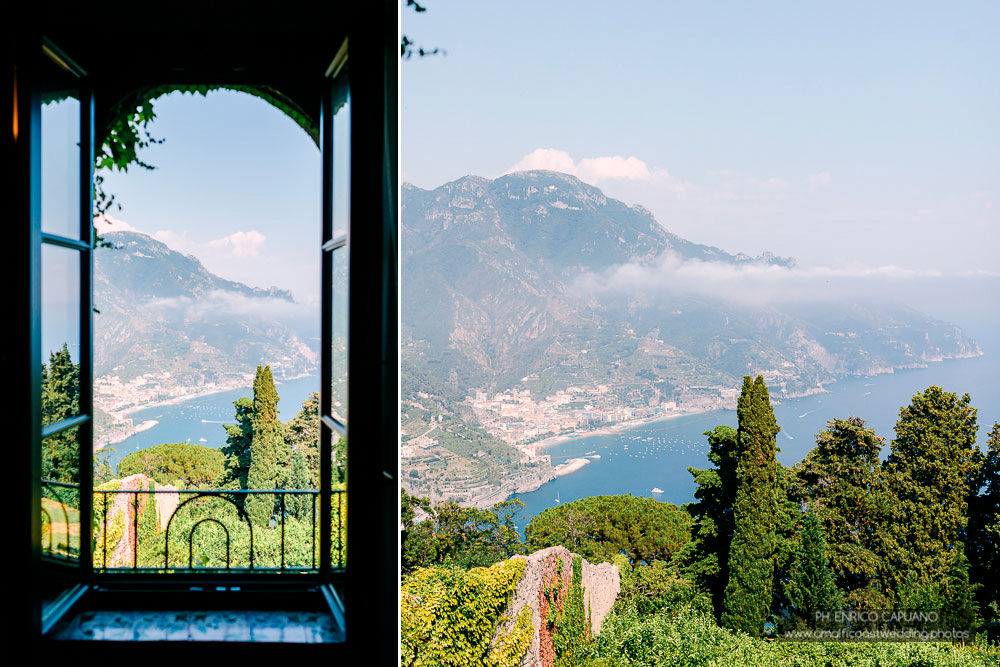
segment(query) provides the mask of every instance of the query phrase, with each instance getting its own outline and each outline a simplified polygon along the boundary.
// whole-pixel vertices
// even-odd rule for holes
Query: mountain
[[[980,349],[958,328],[897,303],[794,302],[753,306],[667,284],[611,296],[580,291],[580,276],[601,276],[621,265],[652,266],[669,256],[674,261],[736,267],[794,268],[794,260],[765,253],[755,258],[688,241],[667,231],[647,209],[622,203],[569,175],[546,170],[512,173],[493,180],[468,176],[430,191],[404,184],[402,202],[403,362],[468,393],[480,388],[490,392],[525,387],[542,394],[582,383],[602,382],[627,406],[654,405],[667,399],[695,405],[698,393],[738,387],[743,373],[763,373],[777,395],[793,396],[820,390],[820,385],[845,375],[879,373],[950,357],[977,356]]]
[[[113,231],[102,235],[114,247],[98,249],[95,256],[94,299],[97,312],[94,316],[95,376],[117,375],[125,384],[145,374],[160,374],[163,387],[198,387],[207,383],[228,384],[253,373],[258,364],[270,364],[277,378],[291,377],[315,370],[319,355],[285,321],[297,306],[289,292],[275,288],[264,290],[221,278],[208,271],[196,257],[181,254],[147,235],[132,231]]]

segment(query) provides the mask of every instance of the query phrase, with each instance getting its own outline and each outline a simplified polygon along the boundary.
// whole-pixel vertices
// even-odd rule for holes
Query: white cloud
[[[837,267],[820,266],[791,268],[764,264],[714,262],[695,260],[685,260],[669,252],[652,263],[629,262],[600,273],[587,273],[579,276],[572,286],[573,291],[584,297],[653,294],[666,291],[698,294],[758,305],[775,302],[869,296],[875,285],[941,278],[945,274],[935,269],[910,269],[893,265],[874,266],[852,265]]]
[[[624,180],[647,181],[655,177],[670,176],[663,170],[651,171],[645,162],[633,156],[627,158],[620,156],[607,156],[584,158],[577,162],[565,151],[540,148],[525,156],[506,173],[539,169],[557,171],[570,174],[592,184],[606,180]]]
[[[133,232],[138,231],[127,223],[106,214],[102,214],[94,218],[94,225],[96,230],[99,235],[105,233],[123,231]]]
[[[181,316],[186,320],[193,321],[207,320],[211,321],[227,315],[244,316],[261,316],[278,319],[285,319],[296,316],[301,316],[306,310],[308,304],[293,303],[284,299],[268,297],[252,297],[233,292],[215,290],[197,298],[184,296],[154,299],[144,304],[148,310],[162,314],[170,313]]]
[[[266,239],[264,235],[254,230],[246,232],[236,232],[220,239],[213,240],[208,243],[209,246],[219,248],[227,248],[231,249],[232,254],[238,257],[250,257],[259,255],[260,247]]]
[[[807,180],[808,184],[813,187],[820,187],[828,185],[832,179],[831,172],[825,171],[816,174],[808,175]]]

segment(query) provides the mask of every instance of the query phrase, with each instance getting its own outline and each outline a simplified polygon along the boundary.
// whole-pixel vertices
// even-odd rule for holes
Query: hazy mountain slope
[[[978,347],[957,328],[902,306],[890,304],[832,304],[741,307],[728,300],[692,294],[669,285],[610,298],[580,293],[573,281],[583,273],[597,274],[628,262],[649,263],[669,252],[679,259],[739,265],[749,263],[793,266],[795,261],[767,254],[753,258],[690,242],[668,232],[642,207],[629,207],[571,176],[549,171],[518,172],[493,180],[469,176],[430,191],[404,185],[402,223],[404,361],[466,390],[476,387],[503,389],[517,385],[524,375],[546,371],[550,388],[590,379],[608,382],[636,401],[649,399],[640,386],[659,382],[677,388],[707,384],[738,385],[742,373],[769,371],[774,383],[789,393],[808,391],[840,374],[867,373],[948,357],[978,355]]]
[[[94,317],[95,372],[98,377],[112,373],[127,381],[146,373],[171,373],[172,383],[198,385],[252,372],[258,364],[270,364],[277,377],[289,377],[315,369],[319,355],[282,321],[295,307],[290,293],[277,289],[263,290],[221,278],[209,272],[195,257],[183,255],[145,234],[123,231],[104,233],[104,238],[116,246],[112,249],[99,249],[95,256],[95,305],[99,312]]]

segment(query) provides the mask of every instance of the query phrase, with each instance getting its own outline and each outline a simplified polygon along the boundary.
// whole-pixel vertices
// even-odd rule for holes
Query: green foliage
[[[555,667],[572,667],[578,664],[588,653],[591,630],[589,619],[585,613],[582,584],[582,560],[580,556],[574,556],[572,563],[572,571],[569,589],[564,593],[561,576],[557,575],[554,583],[546,587],[545,592],[548,598],[548,614],[544,620],[553,644]],[[562,561],[559,562],[561,572]]]
[[[794,466],[788,492],[791,499],[815,513],[822,522],[827,544],[827,554],[837,587],[845,594],[845,602],[855,608],[877,609],[888,607],[892,603],[885,590],[881,573],[885,566],[885,528],[889,519],[888,509],[891,505],[891,496],[887,489],[879,456],[884,441],[858,417],[829,420],[826,429],[817,435],[816,445],[805,458]]]
[[[817,612],[832,613],[840,611],[843,604],[843,598],[834,581],[833,575],[828,565],[826,543],[821,522],[815,513],[810,512],[804,515],[801,537],[792,567],[790,578],[784,582],[785,592],[791,604],[790,612],[799,622],[811,627],[816,627]]]
[[[530,610],[527,606],[512,623],[504,614],[523,576],[526,563],[525,559],[511,559],[490,566],[473,568],[467,571],[451,568],[420,568],[404,579],[401,592],[400,626],[401,638],[401,664],[410,667],[465,667],[471,665],[485,665],[491,667],[517,667],[530,644],[532,632]]]
[[[685,511],[671,504],[629,495],[613,495],[588,497],[545,510],[532,519],[526,530],[527,546],[532,551],[551,546],[561,545],[593,562],[609,562],[617,553],[624,553],[633,568],[642,562],[669,560],[689,542],[692,521]]]
[[[60,349],[50,353],[49,365],[42,364],[42,427],[54,424],[79,414],[80,365],[73,363],[66,343]],[[72,483],[79,483],[79,455],[78,428],[72,428],[47,437],[42,440],[41,470],[42,478]]]
[[[223,472],[224,456],[219,450],[190,443],[165,443],[127,454],[117,465],[117,474],[121,477],[141,473],[161,484],[173,484],[180,480],[187,487],[200,488],[214,488]]]
[[[252,424],[253,434],[250,447],[250,465],[247,474],[247,489],[282,489],[287,481],[290,452],[281,433],[282,428],[277,416],[277,404],[279,400],[271,371],[269,366],[258,367],[254,385],[254,398]],[[253,494],[245,502],[246,511],[256,525],[267,526],[274,513],[275,499],[271,494]]]
[[[677,566],[663,561],[655,561],[632,569],[624,555],[619,555],[613,560],[619,569],[621,580],[621,589],[614,605],[620,610],[634,609],[639,616],[644,617],[664,611],[676,611],[682,608],[690,607],[707,613],[712,613],[712,603],[710,595],[704,592],[691,577],[679,574]]]
[[[893,590],[900,590],[905,582],[908,590],[926,590],[940,584],[944,595],[955,604],[962,597],[968,581],[962,542],[967,526],[968,502],[982,464],[975,445],[976,425],[976,409],[971,407],[968,393],[961,398],[934,385],[922,392],[914,395],[910,405],[901,408],[890,455],[884,466],[888,487],[893,496],[892,519],[885,527],[890,547],[887,557],[886,578]],[[975,616],[975,610],[970,608],[967,612]]]
[[[967,529],[966,550],[970,565],[970,580],[979,587],[977,600],[985,621],[996,635],[1000,635],[1000,587],[996,583],[996,577],[1000,569],[1000,423],[995,423],[989,435],[985,455],[979,454],[979,474],[974,482],[969,503],[969,521]]]
[[[778,512],[783,503],[779,503],[778,466],[776,458],[775,435],[779,432],[762,375],[753,380],[746,375],[737,407],[739,448],[740,454],[737,469],[738,486],[733,512],[734,531],[729,560],[729,578],[724,595],[723,626],[757,636],[762,633],[772,601],[776,548],[775,537]]]
[[[220,450],[225,457],[225,467],[223,475],[220,481],[220,487],[247,489],[247,477],[250,466],[250,448],[253,437],[253,400],[246,398],[238,398],[234,403],[236,425],[223,424],[227,434],[227,445]]]
[[[708,469],[688,468],[697,486],[695,493],[696,502],[687,504],[684,508],[694,519],[692,538],[679,557],[687,573],[693,577],[700,587],[709,592],[716,615],[721,617],[724,591],[728,580],[728,562],[733,530],[733,518],[732,511],[738,486],[736,473],[739,456],[738,431],[727,426],[721,425],[703,434],[708,437],[709,447],[708,457],[715,467]]]
[[[401,501],[403,528],[402,545],[402,567],[404,572],[431,565],[452,565],[462,567],[487,566],[524,552],[524,547],[514,523],[517,515],[523,508],[523,502],[516,499],[497,503],[488,510],[460,506],[455,503],[440,503],[434,506],[427,500],[414,497],[401,490]],[[418,510],[429,515],[421,521],[416,520]]]
[[[615,610],[603,621],[600,636],[595,639],[590,659],[579,664],[585,667],[659,667],[702,665],[716,667],[926,667],[979,667],[996,666],[1000,649],[981,643],[965,646],[946,643],[864,642],[843,642],[839,643],[762,641],[746,634],[719,627],[710,614],[684,608],[675,612],[663,612],[650,616],[641,616],[633,609]]]
[[[297,450],[293,456],[292,471],[289,483],[289,489],[307,489],[312,488],[308,478],[305,456],[301,450]],[[297,519],[303,520],[309,517],[314,502],[311,496],[305,494],[288,496],[285,501],[286,507]]]

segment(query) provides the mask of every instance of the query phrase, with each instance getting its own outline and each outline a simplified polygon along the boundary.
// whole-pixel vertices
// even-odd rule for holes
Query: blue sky
[[[443,47],[448,55],[409,60],[402,65],[401,179],[429,189],[468,174],[495,177],[515,168],[549,167],[571,172],[627,203],[647,206],[668,229],[692,240],[754,254],[767,250],[796,257],[803,266],[854,267],[890,266],[949,277],[971,272],[1000,274],[996,249],[1000,226],[1000,3],[845,2],[517,2],[493,3],[428,0],[425,14],[403,10],[403,32],[423,47]]]
[[[174,93],[153,102],[157,117],[150,128],[152,135],[165,141],[147,148],[140,157],[157,168],[151,172],[133,167],[126,173],[105,173],[105,187],[122,205],[122,211],[112,210],[111,216],[142,232],[152,235],[176,250],[199,257],[208,269],[224,277],[259,287],[277,286],[291,291],[298,302],[315,303],[319,294],[320,192],[320,153],[312,139],[287,116],[262,101],[242,93],[219,91],[204,96]]]

